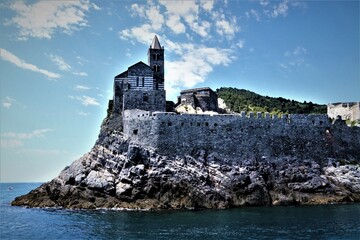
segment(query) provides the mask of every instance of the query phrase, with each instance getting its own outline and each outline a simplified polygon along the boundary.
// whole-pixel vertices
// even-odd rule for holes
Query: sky
[[[68,0],[24,1],[4,0],[0,2],[0,102],[0,135],[1,139],[0,182],[41,182],[48,181],[57,176],[63,168],[90,150],[96,141],[101,123],[106,115],[108,100],[112,98],[113,77],[139,61],[147,62],[147,51],[155,33],[165,50],[165,86],[168,100],[175,100],[180,90],[199,87],[210,87],[215,90],[221,87],[233,87],[250,90],[263,95],[319,103],[360,101],[359,20],[359,1],[245,1],[229,0],[225,1],[199,0],[176,1],[168,0],[141,1],[119,0],[114,1]]]

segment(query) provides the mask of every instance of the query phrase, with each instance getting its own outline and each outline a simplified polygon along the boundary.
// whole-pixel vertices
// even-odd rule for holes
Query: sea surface
[[[40,209],[33,209],[21,207],[13,207],[9,204],[15,197],[26,193],[40,185],[40,183],[0,183],[0,239],[115,239],[222,239],[355,239],[360,240],[360,204],[313,206],[261,207],[248,207],[226,210],[176,211],[151,212],[141,211],[88,210]]]

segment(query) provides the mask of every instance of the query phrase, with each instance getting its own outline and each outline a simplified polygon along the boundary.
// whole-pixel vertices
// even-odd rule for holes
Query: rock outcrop
[[[216,153],[209,154],[200,149],[191,155],[172,157],[160,155],[153,149],[131,143],[122,135],[121,116],[112,114],[105,119],[102,125],[98,140],[91,151],[64,169],[59,176],[25,195],[16,198],[11,205],[35,207],[56,207],[80,209],[108,208],[145,209],[187,209],[210,208],[228,208],[242,206],[267,205],[318,204],[360,201],[360,159],[347,160],[330,158],[326,156],[316,159],[300,158],[296,156],[283,156],[274,158],[246,159],[241,159],[237,163],[224,161],[218,158]]]

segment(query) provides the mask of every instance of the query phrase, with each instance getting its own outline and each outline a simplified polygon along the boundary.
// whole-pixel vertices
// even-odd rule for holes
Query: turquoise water
[[[182,211],[152,212],[120,211],[102,210],[86,211],[43,209],[31,209],[20,207],[11,207],[10,203],[14,198],[31,190],[40,185],[35,183],[0,183],[0,239],[204,239],[334,239],[360,239],[360,204],[316,206],[262,207],[253,207],[225,210]],[[14,190],[9,190],[10,186]]]

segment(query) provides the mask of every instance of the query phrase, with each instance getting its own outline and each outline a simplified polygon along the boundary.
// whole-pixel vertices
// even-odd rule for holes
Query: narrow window
[[[145,80],[143,76],[142,78],[142,86],[143,88],[145,84]]]
[[[133,132],[134,135],[137,135],[138,131],[138,129],[134,129]]]
[[[139,85],[139,77],[137,77],[136,80],[136,87],[140,86]]]
[[[156,90],[158,90],[159,86],[158,82],[156,82]]]
[[[157,60],[157,56],[154,52],[153,56],[153,60]]]
[[[143,95],[143,100],[144,102],[148,102],[148,95],[149,94],[145,93]]]

